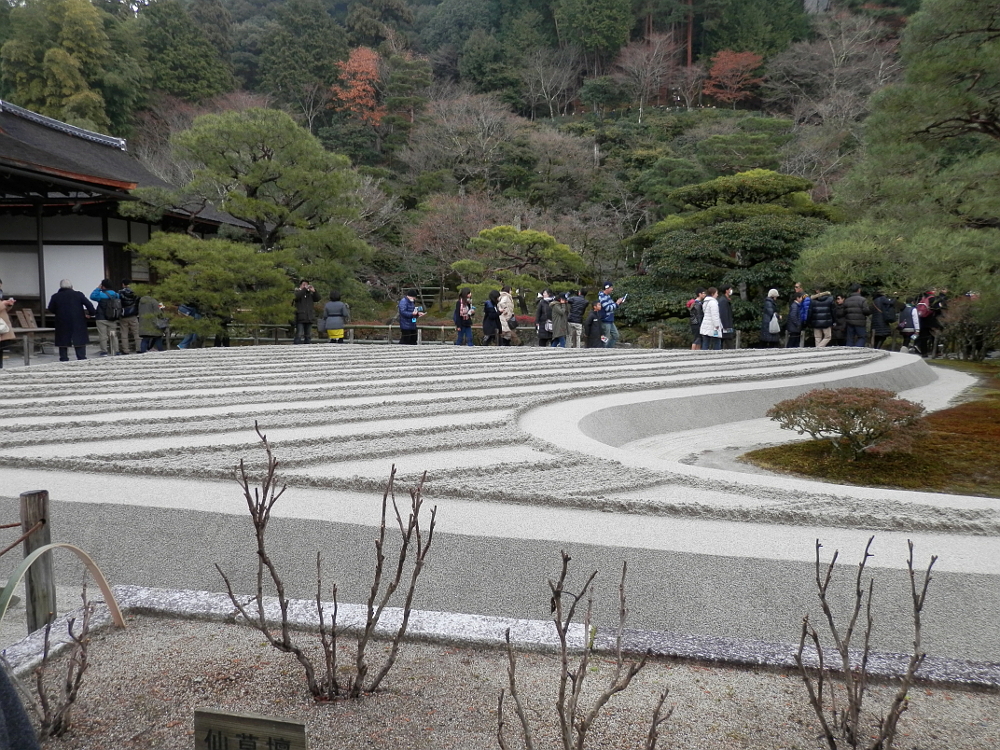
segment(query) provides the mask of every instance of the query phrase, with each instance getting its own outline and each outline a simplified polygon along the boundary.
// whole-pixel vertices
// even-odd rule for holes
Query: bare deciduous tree
[[[822,727],[823,736],[830,750],[838,750],[842,747],[859,748],[868,733],[863,718],[863,704],[868,685],[868,664],[873,623],[872,606],[874,578],[864,581],[866,563],[871,556],[872,535],[868,541],[857,572],[853,604],[846,627],[838,625],[829,598],[829,589],[838,556],[836,550],[824,573],[820,558],[821,542],[816,541],[815,579],[822,610],[839,659],[839,686],[834,684],[832,674],[827,666],[820,636],[806,615],[803,621],[796,661],[805,684],[810,702]],[[913,650],[902,678],[886,714],[878,720],[868,750],[891,750],[900,718],[908,706],[908,694],[916,672],[927,656],[921,649],[921,617],[936,556],[932,556],[920,583],[914,567],[913,542],[908,540],[909,554],[907,562],[913,623]],[[807,666],[805,656],[807,638],[812,644],[816,653],[817,665],[815,669]],[[851,648],[860,625],[862,642],[860,651]]]
[[[764,97],[770,107],[793,117],[795,138],[783,150],[782,172],[807,178],[816,184],[812,194],[818,199],[827,198],[832,191],[832,185],[846,173],[862,137],[861,126],[869,111],[869,99],[874,92],[898,79],[902,70],[895,41],[887,27],[868,16],[834,13],[816,17],[817,38],[812,41],[798,42],[769,61],[763,87]]]
[[[648,101],[658,96],[660,91],[668,82],[676,68],[678,56],[682,48],[675,41],[672,35],[660,34],[651,34],[646,39],[629,43],[619,52],[612,69],[612,77],[627,89],[638,103],[638,123],[641,124],[644,110]]]
[[[612,677],[588,709],[582,705],[585,682],[591,671],[591,659],[595,652],[595,631],[592,626],[593,592],[592,585],[598,571],[593,571],[577,594],[566,590],[570,556],[563,550],[561,571],[557,581],[550,581],[552,617],[559,641],[560,668],[556,706],[562,750],[583,750],[589,731],[603,708],[613,696],[627,689],[636,675],[645,667],[649,656],[648,650],[638,662],[625,660],[623,654],[623,633],[627,615],[625,589],[627,566],[623,563],[619,588],[619,624],[616,634],[615,665]],[[499,691],[497,743],[502,750],[509,750],[505,734],[504,710],[505,696],[508,691],[521,727],[521,735],[527,750],[534,750],[534,740],[526,704],[520,693],[516,678],[516,656],[508,629],[505,634],[508,663],[508,687]],[[673,707],[663,714],[663,707],[670,690],[664,688],[653,711],[649,729],[643,746],[644,750],[655,750],[660,728],[672,715]],[[577,649],[572,643],[575,617],[580,603],[585,602],[582,629],[575,630],[582,638],[579,659],[571,666],[571,653]]]
[[[684,101],[686,109],[691,109],[695,102],[699,100],[708,74],[704,66],[697,64],[693,64],[676,71],[672,78],[673,88]]]
[[[889,29],[871,17],[839,13],[820,16],[816,23],[817,38],[813,41],[799,42],[769,61],[763,88],[765,99],[769,104],[791,115],[799,123],[827,124],[844,127],[861,120],[868,112],[868,100],[872,93],[897,79],[902,70],[897,51],[897,42],[889,35]]]
[[[252,489],[243,459],[236,470],[238,482],[243,491],[255,530],[257,565],[255,594],[248,596],[236,595],[229,579],[220,567],[215,565],[225,583],[230,600],[247,623],[262,633],[269,644],[277,650],[293,654],[304,669],[309,691],[316,700],[332,700],[343,697],[356,699],[367,693],[375,692],[396,661],[400,644],[407,630],[416,586],[432,543],[437,510],[433,508],[426,532],[420,522],[423,480],[410,491],[410,507],[408,517],[404,520],[394,495],[395,465],[392,470],[382,501],[380,528],[375,542],[376,560],[367,604],[365,624],[358,635],[353,669],[343,683],[338,676],[337,643],[342,631],[338,629],[337,585],[332,586],[333,612],[327,622],[322,600],[321,559],[317,553],[317,584],[316,603],[319,620],[319,632],[324,658],[324,667],[321,675],[305,650],[295,642],[288,614],[290,599],[286,596],[284,583],[266,547],[266,532],[274,505],[287,489],[277,479],[278,462],[266,437],[255,422],[255,429],[266,455],[265,471],[259,486]],[[380,668],[372,669],[367,651],[384,612],[405,578],[406,584],[400,625],[391,636],[389,652]],[[280,628],[277,634],[272,630],[266,614],[264,596],[265,577],[275,587],[280,614]],[[394,564],[386,559],[387,517],[390,502],[400,536]]]
[[[545,106],[548,110],[550,119],[564,113],[569,104],[575,99],[579,89],[581,72],[583,68],[582,56],[575,47],[568,46],[559,48],[537,47],[525,54],[520,73],[524,87],[524,97],[534,117],[538,107]]]
[[[64,675],[54,686],[49,678],[49,670],[52,665],[51,646],[51,623],[45,624],[42,659],[33,671],[35,679],[34,692],[13,676],[12,681],[26,708],[34,715],[39,738],[60,737],[72,727],[72,709],[78,697],[89,662],[90,624],[95,607],[88,599],[85,573],[82,591],[82,617],[79,632],[75,631],[76,617],[67,619],[67,628],[70,642]],[[10,665],[3,659],[4,668],[10,673]]]
[[[525,123],[494,97],[487,95],[458,94],[446,99],[432,99],[423,121],[419,123],[412,134],[410,146],[400,152],[399,158],[416,173],[446,170],[463,190],[479,188],[490,192],[498,187],[499,169],[505,147],[522,133]]]

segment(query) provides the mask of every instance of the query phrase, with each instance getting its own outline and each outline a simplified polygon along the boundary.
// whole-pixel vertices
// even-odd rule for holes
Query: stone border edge
[[[652,656],[736,668],[762,668],[785,671],[795,670],[795,647],[791,644],[629,629],[622,633],[623,652],[634,657],[648,651]],[[411,612],[407,638],[416,641],[471,647],[503,648],[505,632],[509,629],[512,642],[522,651],[556,651],[559,643],[550,621],[416,610]],[[168,619],[237,623],[241,621],[227,594],[119,585],[112,589],[123,613]],[[928,656],[916,675],[920,684],[1000,691],[1000,664],[957,660]],[[42,660],[45,633],[38,631],[2,650],[2,656],[17,676],[29,674]],[[876,652],[869,654],[869,674],[873,679],[893,680],[905,671],[908,655]],[[313,600],[291,600],[289,610],[292,623],[297,629],[315,631],[318,627]],[[50,633],[50,653],[56,654],[69,647],[68,627],[70,619],[81,620],[81,609],[56,619]],[[338,617],[347,632],[355,631],[364,622],[365,606],[340,603]],[[617,632],[608,628],[594,628],[596,650],[605,653],[615,653]],[[101,600],[94,599],[96,607],[91,622],[92,633],[112,628],[110,612]],[[398,627],[402,610],[387,608],[377,631],[385,635]],[[582,648],[585,635],[582,625],[575,625],[570,634],[573,647]],[[279,613],[275,598],[265,600],[265,615],[276,623]],[[816,665],[815,653],[810,648],[805,653],[808,664]]]

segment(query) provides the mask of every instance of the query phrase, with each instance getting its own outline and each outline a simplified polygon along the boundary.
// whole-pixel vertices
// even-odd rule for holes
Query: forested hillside
[[[947,65],[963,72],[973,89],[998,76],[975,44],[995,45],[997,0],[923,0],[898,0],[632,0],[158,0],[142,4],[106,0],[0,0],[0,97],[67,122],[130,138],[130,150],[180,189],[175,195],[145,196],[150,207],[215,203],[257,227],[250,239],[266,252],[288,252],[282,267],[343,287],[363,309],[412,285],[447,288],[504,281],[563,289],[617,277],[634,292],[628,318],[638,324],[676,316],[693,285],[734,284],[750,306],[771,286],[786,288],[796,272],[811,284],[843,284],[861,268],[864,281],[912,294],[923,284],[962,284],[945,258],[925,263],[948,229],[947,246],[979,261],[980,280],[1000,225],[991,180],[978,166],[996,158],[997,131],[961,118],[974,107],[949,87]],[[240,147],[252,162],[266,161],[294,182],[323,171],[338,178],[305,201],[318,210],[290,212],[296,193],[267,196],[249,172],[234,181],[212,159],[212,140],[248,131],[285,145],[260,154],[246,138]],[[537,232],[538,246],[567,247],[557,258],[525,257],[524,231]],[[484,254],[483,231],[510,225],[518,239]],[[936,22],[962,28],[948,41],[933,29]],[[858,259],[862,250],[879,257],[893,252],[889,265]],[[260,109],[284,111],[286,120],[254,115]],[[326,164],[315,149],[343,157]]]

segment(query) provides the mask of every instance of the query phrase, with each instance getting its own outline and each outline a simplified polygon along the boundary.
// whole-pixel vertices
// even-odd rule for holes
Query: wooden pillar
[[[56,619],[56,592],[52,556],[49,552],[44,554],[29,568],[25,577],[25,593],[27,616],[27,627],[29,634]],[[39,548],[51,543],[49,516],[49,498],[47,490],[33,491],[20,494],[20,511],[22,526],[22,532],[26,532],[40,521],[42,526],[24,540],[24,552],[25,558]]]

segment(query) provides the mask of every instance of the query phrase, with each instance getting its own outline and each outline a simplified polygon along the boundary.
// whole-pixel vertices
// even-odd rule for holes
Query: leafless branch
[[[560,574],[555,581],[549,580],[551,613],[559,641],[560,664],[556,705],[562,750],[583,750],[588,733],[605,705],[614,695],[627,689],[633,679],[646,665],[650,652],[646,652],[641,660],[626,662],[623,655],[623,636],[627,611],[624,585],[628,566],[623,563],[619,589],[619,622],[616,634],[616,653],[615,670],[604,689],[586,711],[581,705],[585,682],[590,670],[590,659],[595,650],[596,629],[591,625],[593,606],[592,585],[598,571],[591,573],[577,594],[566,590],[570,556],[563,550]],[[516,658],[508,630],[506,634],[508,663],[508,685],[522,729],[526,750],[534,750],[531,730],[516,682]],[[673,710],[661,713],[669,691],[664,690],[654,710],[644,746],[646,750],[655,750],[660,728],[672,715]],[[582,626],[584,641],[578,658],[571,667],[569,637],[578,606],[587,597]],[[503,713],[505,691],[501,690],[498,702],[498,742],[501,750],[507,750],[504,728]]]
[[[846,707],[837,709],[837,693],[824,660],[824,653],[818,633],[810,624],[808,615],[804,618],[795,660],[807,689],[808,699],[821,724],[823,735],[830,750],[838,750],[841,738],[849,748],[858,748],[865,734],[862,714],[863,704],[868,685],[868,672],[873,624],[874,581],[870,578],[865,586],[864,573],[869,558],[874,536],[869,539],[855,579],[854,600],[848,625],[842,633],[838,627],[828,597],[828,591],[838,555],[836,551],[824,574],[820,558],[821,543],[816,541],[815,581],[822,608],[841,662],[839,678],[846,700]],[[868,750],[891,750],[898,722],[907,705],[907,696],[915,675],[925,656],[921,649],[921,616],[936,556],[932,557],[920,586],[913,565],[913,544],[909,542],[908,567],[914,628],[913,653],[885,718],[879,720],[879,729]],[[859,659],[850,647],[863,610],[865,620],[862,645]],[[804,654],[807,637],[814,644],[818,662],[814,675],[805,663]],[[829,700],[824,698],[824,689],[829,686]]]
[[[251,489],[245,462],[241,460],[236,470],[237,480],[243,491],[255,530],[258,562],[255,593],[247,597],[237,596],[229,578],[219,565],[215,565],[225,583],[230,600],[241,616],[264,636],[270,646],[283,652],[292,653],[303,667],[309,691],[316,700],[327,701],[342,697],[356,698],[376,690],[395,663],[401,642],[407,630],[417,583],[432,542],[436,519],[436,508],[432,509],[426,534],[421,527],[420,514],[423,503],[421,495],[426,473],[416,488],[412,489],[409,513],[405,522],[396,503],[393,490],[396,470],[394,465],[382,500],[380,529],[375,542],[376,560],[368,602],[365,626],[358,636],[353,675],[343,684],[337,679],[338,611],[338,588],[333,586],[333,615],[327,620],[322,598],[321,556],[317,552],[316,563],[317,577],[316,604],[319,621],[319,636],[324,656],[323,674],[319,677],[316,667],[303,649],[293,641],[288,612],[290,602],[285,593],[284,583],[266,548],[266,532],[273,506],[287,489],[277,481],[277,460],[266,437],[255,422],[255,429],[266,455],[266,464],[260,487]],[[389,653],[373,679],[367,680],[370,669],[366,652],[384,612],[403,579],[412,548],[414,558],[407,585],[401,623],[391,638]],[[392,579],[384,585],[388,505],[390,497],[400,537],[400,546]],[[268,625],[264,605],[264,574],[276,588],[281,620],[279,633],[275,634]]]

